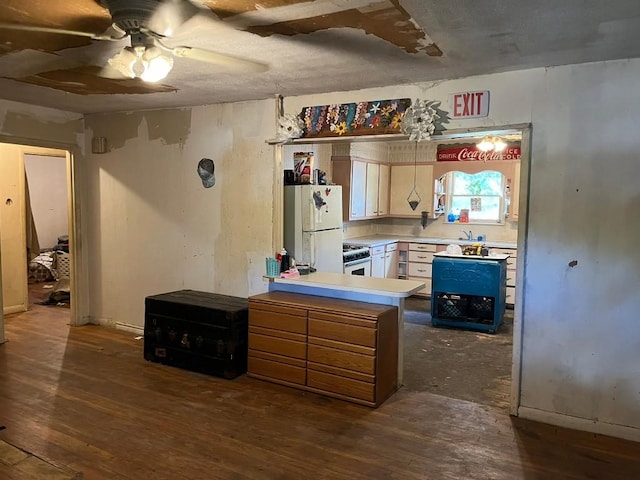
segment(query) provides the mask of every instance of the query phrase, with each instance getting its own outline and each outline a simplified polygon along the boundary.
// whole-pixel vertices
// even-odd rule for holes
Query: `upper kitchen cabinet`
[[[388,195],[389,169],[388,165],[351,157],[333,156],[332,160],[333,168],[333,182],[343,186],[343,219],[348,220],[356,220],[375,217],[388,214]]]
[[[390,192],[389,196],[390,202],[389,215],[396,217],[420,217],[422,211],[429,211],[432,215],[433,203],[433,165],[427,164],[409,165],[404,164],[400,165],[391,165],[390,172]],[[412,210],[407,200],[414,186],[414,169],[415,171],[415,184],[416,190],[421,199],[420,203],[415,210]]]
[[[389,211],[389,166],[385,164],[373,163],[369,162],[367,165],[367,176],[366,191],[365,212],[367,217],[372,217],[384,215],[388,215]]]

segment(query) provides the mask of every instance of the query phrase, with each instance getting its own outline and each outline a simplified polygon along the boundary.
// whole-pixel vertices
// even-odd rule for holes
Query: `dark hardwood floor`
[[[29,312],[4,318],[8,342],[0,347],[0,426],[0,439],[40,460],[78,474],[74,478],[119,480],[270,479],[436,479],[530,479],[640,479],[640,444],[544,425],[509,417],[503,408],[456,399],[403,387],[377,410],[244,377],[229,381],[147,362],[142,357],[143,342],[131,334],[95,326],[68,327],[69,309],[35,305]],[[0,460],[0,479],[9,480],[59,477],[27,475]]]

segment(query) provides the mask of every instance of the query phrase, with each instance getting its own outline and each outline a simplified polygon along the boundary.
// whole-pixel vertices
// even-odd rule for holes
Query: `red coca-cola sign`
[[[505,149],[500,152],[491,151],[487,152],[480,151],[474,143],[469,145],[451,147],[439,146],[437,152],[437,161],[480,161],[503,160],[521,160],[521,149],[520,145],[508,145]]]

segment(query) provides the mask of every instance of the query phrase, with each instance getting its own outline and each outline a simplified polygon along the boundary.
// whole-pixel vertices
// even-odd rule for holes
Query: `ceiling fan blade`
[[[203,10],[187,0],[164,0],[159,3],[148,22],[147,27],[150,31],[165,37],[171,36],[182,24]]]
[[[121,40],[126,34],[118,29],[111,26],[104,34],[96,34],[88,32],[61,29],[53,27],[48,27],[20,24],[15,24],[0,22],[0,29],[4,29],[35,32],[38,33],[47,33],[87,37],[96,40]]]
[[[229,55],[219,53],[199,48],[184,46],[180,46],[168,49],[177,57],[186,58],[231,68],[231,69],[249,72],[263,72],[268,70],[269,66],[266,64]]]

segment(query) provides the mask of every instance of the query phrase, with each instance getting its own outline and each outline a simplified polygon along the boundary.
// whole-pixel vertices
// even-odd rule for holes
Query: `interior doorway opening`
[[[421,379],[413,387],[447,396],[443,383],[429,385],[429,373],[438,368],[437,376],[445,380],[471,374],[470,364],[480,369],[490,385],[486,388],[477,384],[484,398],[468,397],[474,393],[463,384],[455,394],[466,400],[499,406],[513,415],[517,415],[520,395],[520,375],[524,274],[524,261],[513,262],[507,287],[511,302],[497,336],[470,330],[438,328],[437,332],[443,336],[439,351],[430,353],[441,361],[439,366],[428,360],[426,354],[433,345],[420,345],[420,335],[427,337],[432,330],[430,312],[430,294],[416,298],[414,304],[408,298],[405,305],[413,306],[418,315],[413,324],[405,319],[405,340],[404,349],[405,387],[410,388],[411,375],[406,370],[410,369]],[[373,138],[346,139],[342,138],[297,139],[276,148],[274,183],[282,187],[283,171],[289,168],[291,153],[303,148],[308,151],[314,150],[316,165],[329,173],[329,178],[333,180],[332,155],[355,156],[359,160],[376,163],[388,163],[392,172],[388,190],[392,205],[394,194],[393,168],[408,165],[411,174],[407,178],[414,180],[416,151],[426,158],[423,162],[433,169],[432,179],[439,179],[452,166],[436,160],[437,146],[442,143],[453,147],[478,144],[485,136],[498,136],[520,144],[519,162],[511,161],[503,186],[510,192],[500,200],[499,210],[508,218],[500,222],[508,232],[494,232],[495,228],[478,222],[473,228],[475,235],[489,233],[488,239],[512,250],[512,260],[525,258],[526,251],[528,196],[531,138],[531,124],[519,124],[487,128],[448,130],[417,146],[406,139]],[[390,205],[389,215],[378,218],[365,217],[343,221],[344,241],[375,235],[400,238],[427,237],[451,239],[455,244],[468,224],[451,224],[445,220],[448,215],[441,215],[437,221],[430,218],[426,231],[418,215],[395,215]],[[274,245],[279,245],[283,216],[274,216]],[[473,340],[456,349],[447,332]],[[416,357],[416,362],[408,362],[408,339],[414,340],[415,352],[425,360]],[[397,197],[403,206],[407,204],[407,194],[411,191],[410,184],[399,190]],[[496,344],[492,352],[494,359],[485,353],[482,343],[485,339]],[[475,169],[483,171],[487,167],[482,159],[453,163],[475,164]],[[274,188],[274,206],[280,211],[282,188]],[[457,367],[445,357],[464,359]],[[515,160],[506,155],[499,160]],[[376,158],[363,156],[381,153]],[[431,192],[423,198],[431,198]],[[383,148],[386,142],[388,151]]]
[[[4,316],[13,319],[22,315],[38,315],[49,316],[50,309],[59,309],[52,317],[69,323],[72,316],[72,287],[74,283],[73,240],[74,227],[71,154],[68,150],[0,143],[0,257],[1,273],[0,294],[0,342],[4,341]]]

